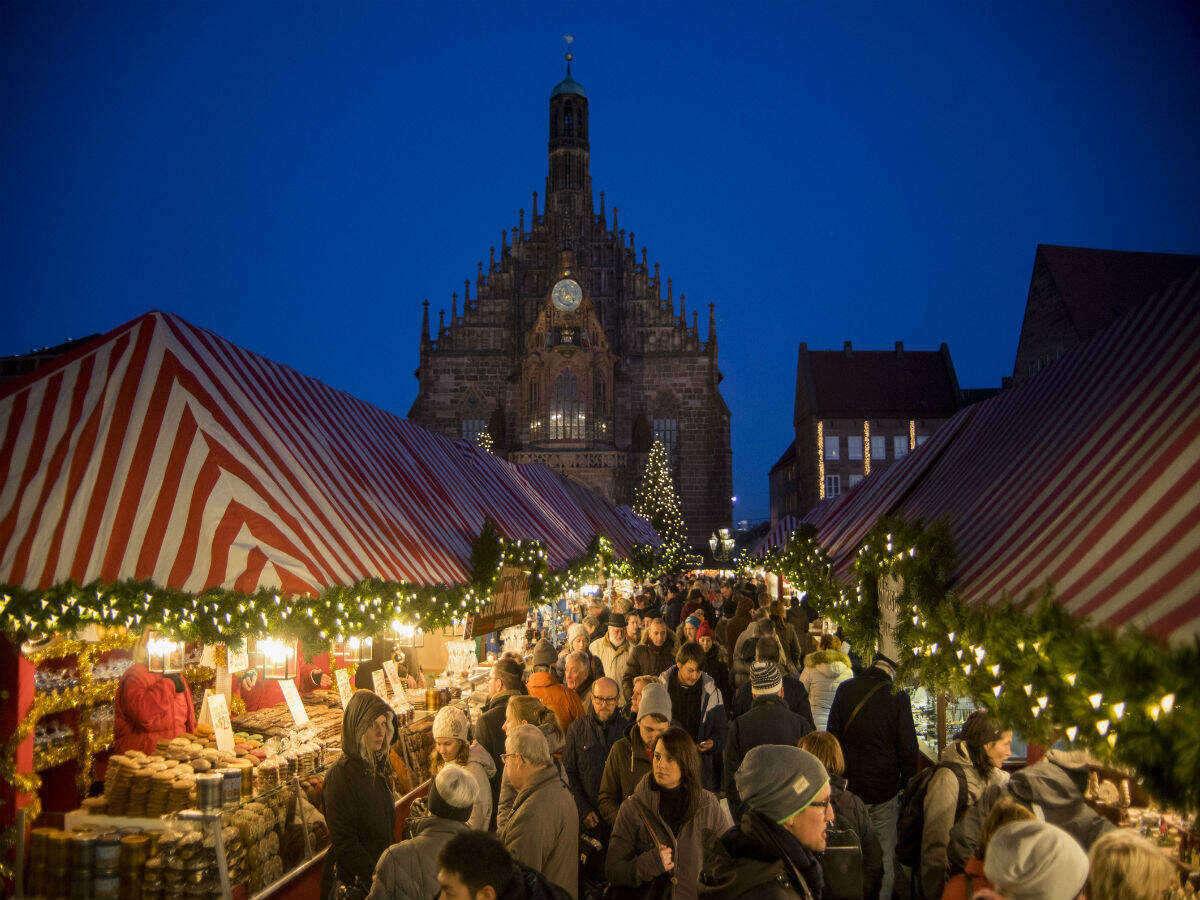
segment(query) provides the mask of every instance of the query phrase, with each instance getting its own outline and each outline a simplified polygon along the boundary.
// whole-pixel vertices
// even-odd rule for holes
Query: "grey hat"
[[[782,674],[778,666],[772,661],[764,660],[753,663],[750,668],[751,690],[752,695],[756,697],[777,694],[782,687]]]
[[[783,823],[809,806],[829,780],[828,774],[819,760],[810,753],[795,746],[766,744],[755,747],[747,753],[735,775],[737,790],[746,805],[777,823]]]
[[[568,643],[572,642],[578,637],[589,637],[589,630],[583,623],[573,623],[568,630]]]
[[[557,658],[557,653],[552,643],[547,638],[542,638],[535,646],[532,659],[534,666],[552,666],[555,662]]]
[[[660,682],[655,682],[644,686],[642,693],[638,713],[638,721],[649,715],[655,715],[669,723],[672,719],[672,703],[667,687]]]
[[[1040,821],[1022,821],[1008,824],[996,830],[988,844],[984,866],[985,875],[1008,900],[1058,900],[1075,897],[1083,888],[1089,873],[1089,859],[1084,850],[1072,836],[1059,827]]]

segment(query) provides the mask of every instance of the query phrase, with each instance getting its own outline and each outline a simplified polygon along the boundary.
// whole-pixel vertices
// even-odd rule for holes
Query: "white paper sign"
[[[229,672],[235,673],[242,672],[249,668],[248,652],[244,643],[240,648],[236,649],[232,648],[228,648],[227,655]]]
[[[336,669],[335,677],[341,704],[345,710],[353,693],[353,689],[350,682],[348,670],[343,668]]]
[[[216,668],[215,655],[215,645],[211,644],[205,644],[203,648],[199,666],[207,668]]]
[[[279,682],[286,703],[296,726],[303,726],[309,722],[309,717],[300,699],[298,690],[294,682],[289,679]]]
[[[375,693],[388,702],[388,695],[386,683],[386,676],[382,669],[377,669],[371,673]]]
[[[213,692],[207,688],[204,691],[200,706],[200,713],[197,721],[199,725],[211,725],[211,716],[207,702],[208,698]]]
[[[225,697],[219,693],[211,693],[204,699],[210,715],[218,750],[225,752],[233,752],[235,742],[227,703]]]
[[[397,702],[405,697],[404,691],[398,673],[397,665],[394,660],[386,660],[383,665]]]

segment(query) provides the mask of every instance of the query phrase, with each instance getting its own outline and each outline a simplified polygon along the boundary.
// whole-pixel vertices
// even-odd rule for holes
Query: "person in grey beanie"
[[[428,804],[431,815],[418,821],[412,838],[393,845],[383,855],[376,866],[368,900],[429,900],[439,889],[437,878],[437,858],[440,851],[454,836],[468,831],[467,822],[472,813],[480,788],[475,778],[459,765],[449,763],[439,771],[430,786]],[[485,781],[483,789],[489,790]]]
[[[652,749],[658,738],[668,730],[672,721],[672,702],[666,687],[660,681],[645,685],[642,693],[636,721],[612,747],[605,762],[600,786],[598,807],[601,816],[610,827],[614,824],[621,805],[625,798],[631,795],[643,777],[651,772]]]
[[[984,874],[1006,900],[1075,900],[1083,889],[1089,874],[1089,858],[1076,840],[1064,830],[1048,823],[1034,820],[1007,824],[997,830],[988,844],[984,865]]]
[[[733,900],[752,896],[757,900],[820,900],[824,893],[824,882],[819,855],[826,847],[826,828],[834,817],[828,773],[816,757],[796,746],[764,745],[749,750],[734,777],[745,809],[739,823],[706,848],[705,865],[701,875],[701,892],[709,900]]]

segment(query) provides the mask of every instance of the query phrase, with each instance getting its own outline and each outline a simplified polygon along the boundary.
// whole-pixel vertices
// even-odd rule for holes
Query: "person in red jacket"
[[[133,649],[134,664],[121,676],[114,702],[114,753],[121,753],[128,750],[138,750],[147,754],[154,753],[158,740],[173,738],[186,731],[194,730],[196,722],[190,687],[178,673],[163,675],[151,672],[147,666],[148,658],[147,645],[149,632]]]
[[[233,688],[234,694],[242,698],[246,705],[247,712],[251,712],[267,707],[283,704],[285,700],[278,681],[262,678],[257,668],[251,667],[244,672],[234,681]],[[302,663],[299,667],[299,673],[293,680],[301,694],[307,693],[317,688],[328,688],[332,685],[329,676],[317,666]]]

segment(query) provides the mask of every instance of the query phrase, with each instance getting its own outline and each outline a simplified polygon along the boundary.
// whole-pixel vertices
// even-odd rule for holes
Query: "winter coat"
[[[731,826],[715,795],[706,790],[702,791],[700,809],[674,834],[660,815],[660,793],[654,787],[653,775],[646,775],[620,807],[608,847],[605,870],[608,882],[617,887],[633,887],[650,881],[665,873],[659,847],[667,845],[673,852],[674,867],[667,892],[661,896],[668,900],[695,900],[705,844],[725,832]],[[647,821],[654,831],[648,832]]]
[[[718,624],[716,628],[718,638],[723,646],[729,649],[731,654],[742,634],[751,622],[751,613],[752,605],[750,600],[743,598],[738,601],[735,615],[729,619]]]
[[[776,635],[779,639],[784,652],[784,658],[792,670],[792,674],[798,675],[804,664],[804,652],[793,628],[784,618],[774,620]]]
[[[191,732],[195,727],[195,714],[189,685],[183,680],[183,693],[178,693],[172,679],[151,672],[144,664],[139,663],[130,667],[121,677],[114,702],[114,752],[138,750],[149,755],[154,754],[158,740],[174,738],[186,731]]]
[[[972,900],[980,890],[994,890],[994,885],[984,876],[983,861],[977,857],[973,857],[967,861],[964,871],[954,874],[948,881],[941,895],[941,900]]]
[[[807,691],[809,703],[814,717],[814,724],[817,730],[826,730],[829,713],[839,685],[852,677],[851,665],[849,657],[837,650],[825,650],[808,654],[804,659],[804,667],[799,679]]]
[[[830,799],[835,812],[835,827],[849,827],[857,835],[862,851],[862,867],[864,898],[871,900],[877,897],[883,878],[883,854],[880,842],[865,805],[862,800],[846,788],[846,779],[842,776],[830,775],[831,792]]]
[[[501,779],[495,818],[496,831],[502,829],[512,813],[518,793],[508,776],[507,771],[501,765]],[[541,728],[554,762],[554,766],[564,786],[569,787],[562,761],[565,744],[563,734],[558,729],[556,723],[548,723]]]
[[[861,675],[845,681],[838,687],[827,723],[827,731],[837,737],[843,749],[849,789],[869,805],[883,803],[893,798],[917,771],[919,753],[909,697],[904,691],[894,689],[891,674],[877,666],[872,666]],[[882,685],[867,701],[847,728],[846,723],[856,706],[878,685]]]
[[[527,688],[530,695],[540,700],[544,705],[555,713],[560,729],[564,733],[573,721],[584,714],[583,705],[577,693],[560,683],[550,671],[533,671],[527,682]]]
[[[667,600],[663,607],[663,618],[669,629],[673,631],[680,623],[684,599],[677,595]]]
[[[689,601],[685,603],[681,610],[680,617],[680,625],[690,615],[698,611],[711,627],[715,628],[717,621],[717,616],[716,611],[710,599],[707,596],[700,601]]]
[[[384,750],[372,769],[359,753],[360,737],[378,716],[391,713],[391,709],[383,699],[369,691],[359,691],[352,696],[347,706],[342,725],[342,756],[327,773],[323,789],[324,813],[330,836],[330,846],[325,863],[325,879],[321,896],[328,896],[333,876],[346,883],[357,881],[365,889],[371,885],[373,874],[381,856],[392,843],[395,820],[394,799],[387,781],[386,748],[390,745],[391,733],[385,738]]]
[[[515,863],[514,876],[498,896],[498,900],[568,900],[569,896],[565,890],[550,881],[541,872],[519,863]],[[427,900],[435,900],[431,897]]]
[[[704,866],[701,875],[699,896],[705,900],[820,900],[823,894],[824,882],[820,863],[816,856],[785,831],[758,813],[750,812],[745,814],[739,824],[705,848]]]
[[[643,642],[631,648],[621,683],[621,696],[627,700],[632,696],[634,678],[643,675],[658,677],[674,664],[678,645],[677,638],[669,631],[662,647],[657,647],[649,642],[648,632],[643,638]]]
[[[813,717],[810,707],[808,694],[802,683],[797,679],[784,674],[783,679],[784,701],[791,711],[813,723]],[[737,689],[732,709],[732,716],[736,718],[742,715],[751,707],[753,700],[751,685],[747,682]]]
[[[576,720],[567,732],[563,761],[564,770],[581,819],[594,812],[599,815],[600,789],[606,761],[612,748],[628,729],[631,723],[619,712],[614,712],[606,722],[602,722],[592,708],[586,715]]]
[[[573,898],[577,897],[579,858],[579,818],[573,797],[562,781],[555,766],[550,766],[532,775],[530,782],[517,795],[511,815],[497,836],[514,859],[543,873],[549,881],[563,888]]]
[[[475,728],[476,739],[493,760],[497,771],[491,776],[493,811],[498,803],[502,769],[501,761],[505,746],[505,736],[503,726],[506,718],[508,698],[521,695],[522,691],[512,690],[503,690],[492,696],[483,707]]]
[[[486,830],[491,826],[493,807],[491,792],[491,779],[495,776],[497,766],[488,752],[476,741],[469,746],[469,755],[467,764],[463,767],[475,780],[477,788],[477,797],[466,827],[479,830]]]
[[[603,675],[615,681],[619,688],[623,689],[624,676],[633,646],[627,639],[619,647],[615,647],[610,643],[607,634],[592,643],[589,647],[589,652],[601,661],[603,669]],[[629,697],[622,695],[620,700],[627,701]]]
[[[256,681],[254,687],[247,691],[243,686],[240,678],[233,679],[232,692],[235,696],[240,697],[246,705],[247,713],[286,703],[279,681],[272,679],[267,679],[260,676]],[[292,679],[300,694],[309,693],[319,686],[321,676],[326,674],[319,667],[302,663],[299,667],[299,674]]]
[[[719,761],[723,756],[728,726],[723,698],[712,677],[702,672],[700,676],[700,720],[698,733],[692,736],[697,744],[710,740],[714,741],[712,749],[700,753],[702,782],[707,789],[716,790],[719,776]],[[678,698],[681,687],[677,677],[677,666],[672,666],[660,676],[660,680],[667,688],[672,700],[674,720],[679,720]]]
[[[775,634],[768,618],[764,617],[751,623],[742,633],[734,647],[731,668],[734,683],[737,688],[748,683],[750,667],[756,656],[756,643],[758,638]],[[783,645],[780,641],[782,669],[786,675],[793,676],[795,673],[783,651]]]
[[[1081,789],[1068,770],[1061,765],[1058,751],[1050,750],[1045,758],[1016,772],[1004,783],[991,785],[984,790],[977,803],[971,806],[951,831],[947,854],[952,871],[959,869],[976,853],[981,828],[996,800],[1003,796],[1011,797],[1036,813],[1040,810],[1045,821],[1066,830],[1086,851],[1102,835],[1115,827],[1086,804]]]
[[[372,885],[366,900],[430,900],[441,890],[436,878],[438,869],[437,857],[443,847],[454,837],[471,829],[466,824],[452,820],[433,816],[416,821],[413,837],[390,847],[381,857],[375,869]]]
[[[728,654],[724,647],[714,641],[710,650],[706,652],[702,670],[713,678],[727,705],[734,694],[729,666]]]
[[[585,654],[588,658],[589,669],[588,682],[604,675],[604,669],[602,661],[591,652],[585,649]],[[565,683],[565,665],[566,659],[572,652],[569,642],[561,650],[554,666],[554,671],[559,680]]]
[[[731,813],[735,819],[739,819],[744,811],[736,788],[735,775],[746,754],[755,747],[766,744],[775,744],[795,746],[804,735],[813,731],[812,724],[806,719],[788,710],[785,701],[777,695],[756,697],[750,710],[735,719],[729,729],[724,754],[724,788]]]
[[[625,735],[614,744],[605,762],[599,794],[599,810],[603,819],[611,825],[615,823],[621,803],[632,793],[642,778],[652,770],[650,755],[642,739],[639,727],[635,723],[630,725]]]
[[[925,794],[920,876],[921,889],[926,900],[940,900],[948,872],[947,849],[951,830],[955,823],[960,782],[953,771],[942,769],[935,773],[928,783]],[[986,780],[972,763],[964,741],[956,741],[945,748],[938,762],[956,767],[964,774],[967,787],[967,807],[976,802],[988,787],[1008,781],[1008,774],[998,769],[992,769]]]

